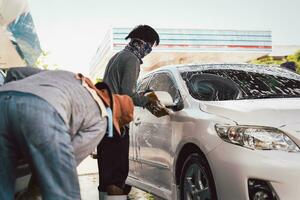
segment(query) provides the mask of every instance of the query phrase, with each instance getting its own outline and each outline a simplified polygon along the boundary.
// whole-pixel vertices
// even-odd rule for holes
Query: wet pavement
[[[83,161],[78,167],[77,169],[79,178],[81,193],[82,200],[98,200],[98,190],[97,190],[99,178],[98,177],[97,160],[96,160],[89,157]],[[150,194],[146,192],[144,192],[136,188],[133,188],[129,194],[129,198],[132,200],[161,200],[161,199]]]

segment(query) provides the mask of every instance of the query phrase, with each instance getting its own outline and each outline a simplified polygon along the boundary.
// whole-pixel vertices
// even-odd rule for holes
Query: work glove
[[[150,105],[151,103],[154,104],[158,101],[159,101],[159,100],[155,93],[153,92],[151,92],[145,95],[148,97],[149,103]]]
[[[145,95],[149,98],[149,101],[147,105],[146,106],[146,107],[151,113],[157,117],[161,117],[164,116],[169,115],[169,113],[167,109],[168,108],[166,108],[162,105],[157,97],[154,92],[151,92],[148,94]]]

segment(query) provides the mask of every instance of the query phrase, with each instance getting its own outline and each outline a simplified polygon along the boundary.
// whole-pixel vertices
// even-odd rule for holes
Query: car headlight
[[[286,134],[279,130],[275,128],[268,127],[252,126],[232,126],[216,124],[215,127],[217,134],[224,140],[228,142],[248,148],[252,149],[265,150],[280,150],[290,152],[300,152],[299,148]]]

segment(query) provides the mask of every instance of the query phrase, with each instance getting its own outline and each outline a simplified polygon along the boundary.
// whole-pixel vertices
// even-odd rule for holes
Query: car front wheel
[[[198,153],[194,153],[187,157],[187,158],[184,162],[183,167],[181,172],[180,183],[180,190],[181,200],[216,200],[217,198],[214,181],[208,164],[206,160],[202,158]]]

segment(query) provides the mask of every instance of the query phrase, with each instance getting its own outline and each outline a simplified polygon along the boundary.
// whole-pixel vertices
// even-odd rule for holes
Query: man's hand
[[[151,113],[157,117],[161,117],[169,114],[168,110],[162,105],[157,97],[154,92],[152,92],[148,94],[145,95],[149,98],[149,102],[146,107]]]
[[[147,96],[149,100],[149,104],[154,104],[159,101],[159,100],[155,93],[153,92],[151,92],[145,95]]]

